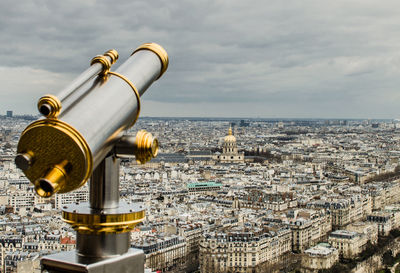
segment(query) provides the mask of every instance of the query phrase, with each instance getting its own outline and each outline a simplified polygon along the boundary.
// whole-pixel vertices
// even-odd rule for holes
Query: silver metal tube
[[[136,154],[137,145],[136,136],[126,135],[125,135],[121,137],[114,147],[114,153],[118,156],[132,156]]]
[[[62,113],[64,113],[64,114],[68,111],[74,108],[74,106],[88,94],[92,91],[100,86],[106,82],[106,79],[101,77],[95,77],[82,84],[82,85],[79,89],[72,93],[68,96],[63,103]]]
[[[106,60],[107,65],[103,64],[102,62],[94,61],[96,58],[93,59],[90,67],[82,73],[66,87],[58,93],[57,98],[61,101],[62,105],[61,112],[69,108],[73,103],[84,95],[89,90],[86,88],[81,88],[83,85],[95,77],[101,74],[109,69],[111,65],[115,63],[118,58],[118,53],[114,50],[109,50],[102,56],[96,56],[101,57],[106,59]],[[79,90],[81,92],[76,92]]]
[[[125,81],[112,75],[105,84],[98,86],[89,92],[78,102],[74,105],[73,110],[64,112],[59,115],[59,119],[69,124],[77,130],[85,139],[90,149],[93,156],[93,166],[96,167],[109,151],[114,143],[122,134],[124,130],[128,129],[136,117],[138,102],[134,92]],[[147,50],[140,50],[134,54],[123,64],[116,71],[116,72],[127,77],[134,85],[141,96],[147,89],[158,77],[162,68],[162,64],[159,58],[154,52]]]
[[[106,234],[102,233],[98,234],[84,234],[77,232],[76,251],[78,256],[79,256],[87,262],[92,262],[105,259],[117,255],[121,255],[127,252],[130,247],[130,232],[121,233],[115,234]]]
[[[92,59],[91,65],[87,70],[82,73],[66,87],[56,96],[52,95],[46,95],[40,98],[38,102],[38,109],[40,113],[49,118],[56,118],[62,111],[70,106],[74,101],[70,97],[79,89],[81,94],[74,97],[79,98],[84,94],[80,88],[88,81],[98,75],[105,74],[115,62],[118,58],[118,54],[116,50],[110,50],[101,55],[97,56]]]
[[[119,204],[119,168],[120,160],[114,156],[108,156],[97,166],[92,175],[89,186],[90,190],[90,206],[93,210],[100,211],[107,209],[111,209],[118,208]]]
[[[82,73],[76,78],[66,87],[62,90],[56,95],[61,102],[63,102],[63,108],[66,106],[64,101],[72,94],[84,84],[91,79],[98,75],[103,69],[103,65],[100,63],[95,63],[92,65],[86,70]],[[106,57],[109,58],[111,62],[111,57]]]

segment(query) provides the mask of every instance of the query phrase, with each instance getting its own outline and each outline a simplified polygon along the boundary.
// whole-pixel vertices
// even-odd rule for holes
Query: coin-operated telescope
[[[38,110],[45,118],[33,122],[22,132],[18,145],[15,163],[34,185],[37,194],[43,197],[49,197],[57,193],[65,193],[81,187],[90,179],[89,190],[89,203],[64,206],[62,213],[63,220],[71,225],[77,232],[76,251],[64,252],[44,257],[41,262],[43,272],[143,272],[144,258],[143,251],[130,248],[130,231],[145,218],[144,208],[137,204],[131,204],[119,200],[119,157],[124,156],[135,156],[138,162],[144,163],[157,155],[158,149],[158,140],[144,130],[139,131],[136,136],[128,136],[123,133],[136,123],[140,112],[140,97],[153,82],[162,76],[168,66],[168,55],[162,47],[154,43],[147,43],[137,48],[128,59],[114,72],[109,70],[118,58],[118,54],[114,49],[92,59],[90,67],[57,95],[45,95],[38,100]]]

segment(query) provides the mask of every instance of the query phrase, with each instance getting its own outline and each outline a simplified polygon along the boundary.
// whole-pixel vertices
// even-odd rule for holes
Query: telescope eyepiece
[[[29,169],[33,162],[33,155],[31,152],[28,152],[24,153],[20,153],[16,156],[15,161],[16,166],[20,169],[24,171],[25,171]]]
[[[52,110],[51,106],[48,104],[42,104],[39,109],[39,111],[42,115],[47,117],[51,112]]]
[[[53,168],[49,169],[45,176],[45,177],[37,179],[34,184],[35,184],[35,190],[39,196],[44,197],[50,197],[64,187],[66,181],[67,175],[67,171],[69,168],[68,161],[65,160],[59,164],[55,165]]]
[[[45,95],[39,99],[37,106],[40,113],[44,116],[48,118],[57,118],[61,110],[61,102],[56,96],[52,95]]]
[[[121,157],[134,155],[139,163],[143,164],[149,161],[157,156],[159,147],[159,143],[156,137],[153,137],[152,134],[144,130],[139,130],[135,137],[131,136],[124,136],[115,144],[114,151],[117,156]]]
[[[35,186],[35,190],[39,196],[44,197],[49,197],[53,195],[55,191],[55,189],[54,184],[49,181],[49,180],[42,178],[40,179],[39,179]]]

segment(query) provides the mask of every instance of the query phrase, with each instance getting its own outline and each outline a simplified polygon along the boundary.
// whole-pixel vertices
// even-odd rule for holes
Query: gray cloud
[[[399,96],[397,90],[400,83],[399,24],[398,12],[400,3],[393,0],[380,3],[370,0],[336,1],[331,2],[314,0],[294,1],[232,1],[224,0],[202,1],[119,1],[115,4],[108,1],[75,1],[23,0],[19,1],[1,1],[0,6],[0,23],[1,93],[0,112],[11,108],[20,113],[35,112],[34,104],[41,94],[60,89],[70,80],[86,68],[91,58],[111,48],[116,48],[120,53],[120,63],[141,43],[151,41],[158,42],[166,48],[170,57],[170,67],[166,74],[144,95],[144,115],[186,116],[309,117],[358,117],[397,118]]]

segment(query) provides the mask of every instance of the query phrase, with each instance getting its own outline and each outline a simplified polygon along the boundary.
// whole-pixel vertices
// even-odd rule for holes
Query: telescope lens
[[[54,188],[51,182],[45,179],[40,179],[37,184],[35,188],[36,191],[39,196],[44,197],[48,197],[52,196],[54,192]]]
[[[17,167],[24,171],[28,170],[32,163],[32,154],[28,152],[29,153],[21,153],[17,155],[15,159],[15,163]]]
[[[45,176],[36,180],[35,185],[35,189],[38,195],[42,197],[49,197],[53,195],[53,194],[57,192],[65,186],[66,178],[66,172],[65,168],[69,169],[69,165],[68,161],[64,160],[64,161],[56,165],[47,172]]]
[[[37,106],[38,106],[38,111],[43,115],[48,118],[57,118],[60,112],[61,108],[61,102],[56,96],[52,95],[45,95],[39,99]]]
[[[50,114],[51,110],[51,106],[48,104],[42,104],[39,109],[40,113],[45,116],[48,116]]]
[[[159,150],[159,143],[157,138],[155,138],[154,137],[153,142],[151,146],[151,150],[152,156],[154,159],[157,155]]]

